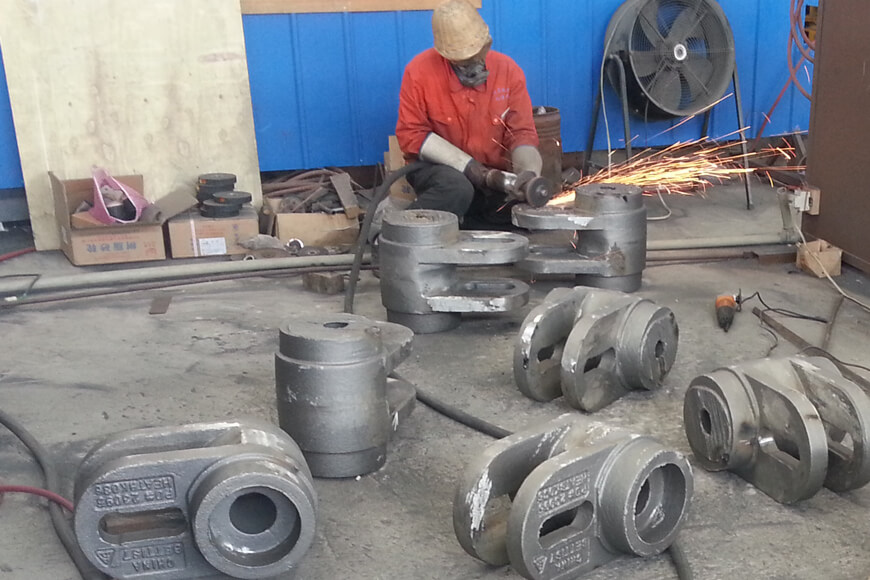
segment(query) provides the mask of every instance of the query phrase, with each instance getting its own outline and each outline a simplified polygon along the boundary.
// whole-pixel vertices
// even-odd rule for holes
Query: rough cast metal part
[[[639,436],[573,415],[564,415],[546,424],[535,426],[495,442],[467,466],[457,488],[454,503],[454,529],[459,542],[469,554],[495,566],[510,564],[520,575],[533,580],[573,579],[624,554],[648,557],[668,549],[685,520],[692,496],[693,478],[689,462],[678,452],[666,449],[651,437]]]
[[[629,391],[638,389],[657,390],[675,362],[678,345],[678,327],[673,312],[650,301],[615,291],[576,287],[555,289],[548,294],[543,303],[530,311],[522,325],[515,345],[514,362],[514,378],[521,392],[532,399],[545,402],[563,396],[572,407],[590,412],[603,408],[621,397]]]
[[[412,411],[416,398],[415,390],[411,384],[386,377],[410,354],[413,331],[397,324],[374,321],[357,314],[318,314],[294,317],[280,329],[279,348],[275,360],[279,424],[300,446],[315,476],[336,478],[357,476],[375,471],[385,464],[389,436]]]
[[[572,244],[562,247],[532,246],[528,257],[520,263],[519,267],[533,274],[574,274],[578,284],[629,292],[639,290],[646,258],[647,230],[647,213],[643,202],[641,189],[635,186],[615,184],[594,184],[577,187],[574,206],[546,206],[538,208],[515,206],[511,212],[514,225],[531,230],[564,230],[575,232]]]
[[[432,210],[408,210],[386,213],[379,241],[380,283],[383,304],[387,310],[388,320],[408,327],[417,333],[435,333],[455,328],[461,321],[460,313],[483,312],[505,312],[524,306],[528,301],[529,285],[513,279],[464,280],[458,275],[458,266],[478,266],[512,264],[524,258],[528,251],[528,240],[522,236],[507,232],[460,231],[457,217],[451,213]]]
[[[81,464],[76,478],[74,527],[77,539],[86,557],[102,572],[116,579],[141,578],[168,580],[199,578],[232,578],[257,579],[292,573],[312,543],[315,531],[316,497],[311,474],[299,448],[288,435],[273,425],[233,421],[134,430],[113,435],[92,449]]]
[[[760,360],[717,370],[694,379],[687,391],[684,403],[684,422],[688,440],[700,465],[710,471],[731,470],[779,502],[792,503],[811,497],[824,486],[834,491],[849,491],[870,482],[870,446],[867,441],[870,424],[870,400],[860,387],[844,377],[832,362],[824,357],[798,357]]]

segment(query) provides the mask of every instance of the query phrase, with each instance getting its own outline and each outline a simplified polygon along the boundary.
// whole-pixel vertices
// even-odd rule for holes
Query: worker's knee
[[[470,206],[473,199],[475,190],[470,181],[460,172],[453,168],[442,165],[433,165],[423,168],[408,176],[408,181],[414,189],[418,199],[411,207],[417,209],[429,209],[445,211],[453,213],[460,217],[464,216]]]

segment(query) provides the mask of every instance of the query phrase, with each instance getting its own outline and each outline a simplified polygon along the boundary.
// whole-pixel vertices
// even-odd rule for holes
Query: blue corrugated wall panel
[[[322,166],[372,164],[381,161],[388,135],[394,132],[399,87],[404,65],[418,52],[431,46],[430,12],[413,12],[245,16],[244,22],[261,169],[274,170]],[[598,80],[606,26],[622,0],[484,0],[481,13],[492,29],[495,49],[511,55],[525,71],[533,103],[558,107],[562,117],[563,148],[568,152],[584,149]],[[734,32],[746,123],[754,135],[788,76],[786,61],[790,0],[720,0]],[[667,144],[698,138],[701,127],[700,117],[669,131],[678,121],[648,123],[632,118],[632,130],[636,147]],[[809,123],[809,102],[791,88],[772,118],[765,135],[805,130]],[[710,132],[712,137],[726,136],[738,129],[733,97],[717,106],[712,115]],[[623,128],[619,100],[608,85],[606,103],[613,147],[623,145]],[[604,122],[599,123],[595,148],[606,148]]]
[[[244,24],[260,164],[263,171],[338,165],[365,165],[381,162],[388,136],[394,132],[399,89],[404,65],[417,53],[431,46],[430,11],[277,15],[245,15]],[[483,0],[482,14],[492,29],[495,48],[512,56],[525,70],[533,103],[558,107],[562,117],[563,148],[568,152],[584,149],[597,85],[606,26],[621,0]],[[720,0],[734,31],[747,126],[753,136],[787,78],[786,53],[790,0]],[[0,58],[0,189],[21,187],[23,182],[5,80]],[[645,124],[639,119],[631,119],[636,148],[698,138],[701,122],[697,118],[669,132],[675,121]],[[805,130],[809,123],[809,102],[791,87],[765,130],[767,135]],[[718,105],[712,114],[711,136],[730,135],[737,127],[733,98]],[[608,86],[606,102],[613,146],[621,146],[623,132],[619,101]],[[599,123],[595,148],[606,147],[604,124]],[[812,69],[800,70],[805,86]]]
[[[23,180],[11,110],[5,72],[2,57],[2,50],[0,50],[0,189],[13,189],[23,187]]]

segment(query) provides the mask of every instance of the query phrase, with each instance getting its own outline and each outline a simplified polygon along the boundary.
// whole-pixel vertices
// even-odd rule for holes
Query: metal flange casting
[[[268,578],[292,572],[312,543],[315,529],[316,497],[310,472],[299,448],[287,434],[273,425],[242,422],[220,422],[161,428],[140,429],[114,435],[92,449],[79,468],[75,486],[76,503],[74,521],[77,540],[87,558],[102,572],[116,579],[141,578],[168,580],[225,577],[251,579]]]
[[[522,236],[506,232],[460,231],[457,217],[451,213],[432,210],[408,210],[386,213],[379,242],[381,301],[387,310],[388,320],[407,326],[417,333],[436,333],[455,328],[461,322],[460,313],[485,312],[505,312],[524,306],[528,301],[529,285],[513,279],[464,280],[459,277],[457,266],[479,266],[509,264],[522,260],[528,253],[528,240]]]
[[[684,403],[684,421],[687,437],[699,464],[710,471],[731,470],[777,501],[788,504],[811,497],[824,486],[834,491],[849,491],[870,482],[870,446],[867,441],[870,424],[870,400],[860,387],[844,377],[830,360],[820,357],[796,357],[780,359],[765,359],[717,370],[694,379],[687,391]]]
[[[538,208],[520,205],[513,207],[512,218],[514,225],[531,230],[564,230],[575,233],[571,246],[532,246],[528,257],[519,263],[519,267],[533,274],[574,274],[579,285],[632,292],[640,288],[643,270],[646,262],[647,216],[640,187],[617,184],[592,184],[577,188],[573,207],[548,205]]]
[[[572,407],[589,412],[598,410],[617,400],[629,391],[638,389],[657,390],[675,362],[678,344],[678,327],[673,312],[650,301],[614,291],[576,287],[555,289],[548,294],[543,303],[530,311],[522,325],[515,344],[514,377],[521,392],[532,399],[544,402],[563,396]]]
[[[575,578],[624,554],[646,557],[658,554],[668,548],[686,519],[693,491],[693,478],[689,462],[678,452],[666,449],[651,437],[639,436],[573,415],[564,415],[551,422],[524,430],[494,443],[468,465],[457,488],[454,503],[454,529],[459,542],[469,554],[495,566],[509,564],[526,579],[543,580]]]
[[[275,357],[279,424],[300,446],[315,476],[336,478],[357,476],[375,471],[385,464],[389,436],[412,410],[416,399],[415,388],[408,383],[386,377],[410,354],[413,331],[397,324],[374,321],[362,316],[347,314],[314,314],[293,318],[280,329],[279,349]]]

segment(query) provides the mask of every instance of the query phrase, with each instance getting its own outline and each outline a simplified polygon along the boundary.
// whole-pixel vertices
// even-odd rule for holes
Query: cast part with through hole
[[[514,351],[514,378],[521,392],[532,399],[544,402],[563,396],[571,407],[594,413],[634,389],[657,390],[674,364],[678,346],[678,326],[673,312],[648,300],[615,291],[577,287],[553,289],[541,304],[530,311],[520,328]]]
[[[280,426],[300,445],[314,476],[332,478],[352,477],[376,471],[385,464],[389,437],[412,412],[416,399],[415,389],[410,383],[387,377],[411,352],[413,333],[410,329],[396,324],[371,320],[360,315],[324,313],[293,317],[280,328],[279,351],[275,355],[276,386]]]
[[[529,428],[491,444],[467,466],[457,488],[454,500],[454,530],[461,545],[471,555],[493,566],[509,565],[523,577],[536,580],[573,579],[624,554],[649,557],[667,550],[687,517],[693,490],[693,475],[688,461],[680,453],[667,449],[650,437],[639,436],[573,415],[564,415],[551,422]]]
[[[386,213],[379,239],[380,281],[382,303],[387,310],[388,320],[411,328],[416,333],[433,333],[449,330],[459,325],[462,313],[490,313],[511,311],[528,303],[529,286],[523,282],[512,279],[491,279],[471,280],[459,278],[458,266],[481,266],[511,264],[523,259],[528,254],[528,239],[514,233],[481,231],[460,231],[457,215],[447,212],[432,210],[406,210]]]
[[[536,245],[531,247],[527,258],[518,264],[520,268],[534,274],[574,274],[579,285],[632,292],[640,288],[646,257],[647,233],[647,215],[640,187],[605,183],[577,187],[573,204],[563,206],[550,204],[537,208],[521,205],[515,206],[511,212],[514,225],[534,231],[543,230],[562,230],[573,234],[573,240],[563,246],[550,246]]]
[[[844,377],[833,363],[824,357],[795,357],[779,359],[764,359],[716,370],[698,377],[691,382],[684,399],[684,423],[688,440],[700,465],[710,471],[731,470],[777,501],[788,504],[812,497],[823,486],[838,492],[852,490],[863,486],[870,481],[870,447],[867,440],[870,423],[870,400],[860,387]]]
[[[286,433],[269,424],[230,421],[132,430],[109,437],[90,451],[81,464],[76,478],[74,528],[81,550],[99,571],[118,579],[146,577],[161,580],[175,580],[221,576],[248,579],[270,578],[293,572],[315,538],[316,496],[310,471],[298,446]]]

